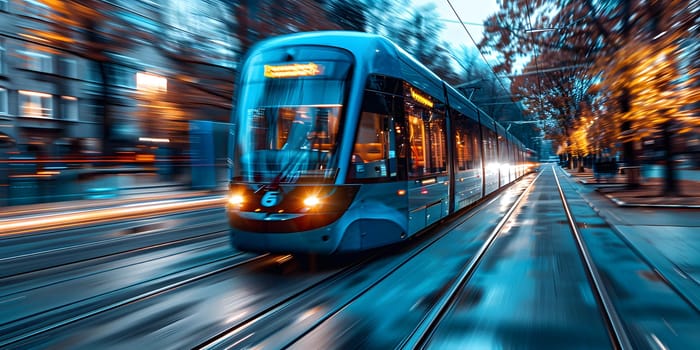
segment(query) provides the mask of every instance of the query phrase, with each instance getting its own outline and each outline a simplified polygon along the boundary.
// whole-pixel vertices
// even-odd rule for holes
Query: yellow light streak
[[[112,208],[96,209],[67,213],[39,215],[17,219],[0,219],[0,225],[3,229],[0,237],[21,234],[41,230],[70,228],[88,224],[94,224],[112,221],[117,219],[138,218],[177,212],[222,205],[226,199],[221,196],[216,198],[177,202],[166,200],[154,202],[121,206]]]

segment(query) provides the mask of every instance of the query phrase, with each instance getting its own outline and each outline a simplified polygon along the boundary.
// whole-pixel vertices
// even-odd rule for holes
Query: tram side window
[[[408,173],[412,178],[441,173],[446,171],[447,161],[445,131],[445,114],[443,109],[436,108],[431,97],[407,84],[405,88],[406,94],[405,110],[408,123],[408,139],[410,150]]]
[[[414,177],[423,175],[426,166],[425,162],[426,156],[426,151],[424,146],[425,134],[425,128],[422,119],[410,113],[408,117],[409,123],[409,136],[410,150],[411,150],[409,158],[409,176]]]
[[[493,170],[493,169],[497,168],[498,156],[496,144],[497,140],[495,132],[489,130],[485,132],[485,137],[483,141],[484,147],[483,147],[485,155],[486,161],[485,166],[489,169]]]
[[[395,97],[385,94],[366,90],[363,103],[363,110],[358,127],[353,150],[349,175],[350,179],[363,179],[373,181],[386,180],[397,177],[397,161],[396,157],[397,139],[394,126],[395,102]]]
[[[474,121],[468,119],[462,115],[455,111],[452,112],[456,117],[456,125],[455,136],[456,144],[457,164],[458,170],[474,169],[480,167],[479,162],[479,145],[478,147],[479,133],[478,124]]]
[[[447,143],[446,136],[444,111],[433,110],[433,117],[428,124],[430,138],[429,140],[430,148],[429,167],[428,169],[430,173],[444,173],[447,169],[447,158],[446,147]]]

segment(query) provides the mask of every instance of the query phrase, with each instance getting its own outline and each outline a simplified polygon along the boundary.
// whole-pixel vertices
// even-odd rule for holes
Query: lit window
[[[0,115],[5,115],[9,114],[8,105],[8,92],[5,88],[0,88]]]
[[[48,73],[53,73],[52,64],[52,57],[47,54],[29,51],[24,51],[23,54],[25,58],[26,69]]]
[[[25,117],[52,118],[53,113],[52,112],[53,107],[52,96],[49,94],[31,91],[19,90],[20,107],[21,115]]]
[[[136,75],[136,85],[138,90],[142,92],[167,92],[167,79],[161,76],[149,73],[142,72],[138,72]]]
[[[68,96],[61,96],[61,119],[68,120],[78,120],[78,100],[76,97]]]

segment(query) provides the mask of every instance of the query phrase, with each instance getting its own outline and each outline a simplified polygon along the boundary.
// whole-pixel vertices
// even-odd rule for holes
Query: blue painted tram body
[[[369,249],[401,241],[420,232],[515,180],[527,172],[524,146],[491,118],[478,109],[458,92],[392,42],[380,36],[354,32],[329,31],[286,35],[266,40],[252,47],[242,67],[236,107],[232,114],[231,147],[231,177],[227,207],[232,243],[239,250],[260,252],[329,254]]]

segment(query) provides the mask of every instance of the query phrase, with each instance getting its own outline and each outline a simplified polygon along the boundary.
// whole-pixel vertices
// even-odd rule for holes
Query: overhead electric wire
[[[541,73],[539,67],[538,60],[539,52],[538,48],[539,48],[534,39],[533,27],[532,25],[531,14],[530,1],[525,1],[528,20],[529,32],[531,39],[532,43],[535,47],[535,56],[534,58],[537,77],[538,96],[538,102],[539,102],[542,115],[544,115],[544,105],[542,95],[543,95],[543,91],[541,83]]]
[[[499,77],[495,72],[493,68],[489,63],[485,56],[481,51],[478,46],[475,40],[469,31],[456,10],[452,4],[450,0],[446,0],[448,4],[452,10],[465,31],[477,49],[480,55],[489,68],[492,73],[498,82],[505,91],[509,91],[502,82]],[[512,102],[515,103],[515,101]]]

